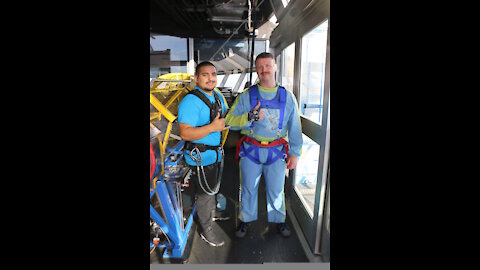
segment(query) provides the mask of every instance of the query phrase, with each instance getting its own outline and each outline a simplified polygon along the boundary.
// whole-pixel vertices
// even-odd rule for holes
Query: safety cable
[[[169,246],[171,246],[171,242],[168,236],[167,235],[159,225],[159,228],[165,236],[168,242],[169,242]]]
[[[179,182],[175,182],[176,184],[176,196],[177,204],[179,207],[179,212],[182,216],[183,218],[183,203],[181,199],[181,195],[180,184]],[[182,218],[181,219],[179,214],[179,223],[181,230],[182,228],[182,233],[184,230],[184,222]]]
[[[171,242],[168,236],[159,225],[154,222],[152,223],[156,225],[157,225],[160,230],[161,230],[163,234],[166,238],[169,244],[169,247],[171,247]],[[150,252],[151,255],[152,253],[155,249],[157,247],[156,243],[154,247]],[[156,233],[155,226],[154,228],[154,232]],[[158,237],[158,232],[156,236]]]
[[[201,153],[197,146],[190,151],[190,157],[196,162],[197,166],[197,175],[199,182],[200,186],[205,193],[209,195],[214,195],[218,193],[220,187],[221,179],[221,174],[223,171],[223,157],[224,153],[223,152],[223,148],[221,148],[221,154],[222,152],[221,161],[220,175],[217,174],[217,183],[214,191],[211,189],[206,178],[202,161]],[[208,190],[209,191],[205,190],[205,189],[202,183],[202,178],[200,172],[200,167],[202,172],[202,173],[205,184]],[[193,153],[195,151],[197,155],[197,157],[194,156]],[[217,151],[217,155],[218,157],[218,153]]]

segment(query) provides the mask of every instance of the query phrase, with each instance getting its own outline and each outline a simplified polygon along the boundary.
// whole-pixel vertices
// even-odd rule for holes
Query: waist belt
[[[265,165],[268,165],[274,162],[279,158],[281,153],[284,160],[289,158],[289,153],[288,155],[289,147],[288,142],[283,138],[270,142],[262,141],[258,141],[250,137],[246,136],[242,136],[239,140],[237,144],[236,159],[238,161],[239,156],[245,156],[247,157],[256,163],[260,164],[258,151],[258,147],[269,148],[268,156]],[[246,151],[242,144],[244,141],[256,147],[251,147]],[[281,145],[282,143],[283,144],[282,154],[280,150],[276,150],[275,146]],[[277,154],[275,158],[272,157],[273,153]],[[249,154],[254,150],[254,156]]]
[[[190,151],[197,147],[200,151],[200,152],[204,152],[207,150],[219,150],[217,149],[221,147],[221,145],[213,146],[202,144],[193,143],[189,141],[187,141],[184,146],[185,149],[189,151]]]

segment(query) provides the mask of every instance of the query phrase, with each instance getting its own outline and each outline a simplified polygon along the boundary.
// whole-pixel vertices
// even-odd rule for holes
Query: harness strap
[[[211,103],[209,99],[197,89],[195,89],[191,91],[186,94],[192,94],[196,96],[200,99],[209,107],[210,111],[210,124],[215,118],[218,111],[220,114],[220,118],[224,118],[222,116],[222,104],[218,95],[215,90],[212,90],[213,95],[215,100],[215,103]]]
[[[189,141],[188,140],[185,144],[184,148],[189,151],[194,150],[192,149],[197,148],[201,151],[199,152],[204,152],[207,150],[219,150],[217,149],[221,147],[221,145],[212,146],[208,145],[202,144],[193,143]]]
[[[278,126],[279,130],[282,130],[283,124],[284,114],[286,102],[286,89],[279,85],[278,87],[276,96],[271,100],[267,100],[263,99],[259,93],[258,86],[255,84],[249,88],[250,101],[251,107],[251,111],[257,105],[257,101],[260,100],[260,108],[264,108],[279,109],[280,111],[279,120],[279,124]],[[252,121],[250,128],[253,128],[255,121]]]
[[[267,159],[265,165],[268,165],[276,161],[283,154],[282,151],[274,147],[283,144],[285,150],[284,157],[289,158],[289,153],[288,155],[289,147],[288,142],[283,138],[270,142],[264,142],[266,141],[261,142],[254,139],[250,137],[243,135],[239,140],[237,144],[236,153],[235,157],[237,162],[241,151],[243,155],[249,158],[256,163],[260,165],[259,156],[259,147],[265,148],[269,148]],[[244,141],[252,145],[257,147],[250,147],[247,149],[242,145]],[[254,157],[250,154],[253,150]],[[276,154],[274,159],[273,154]]]

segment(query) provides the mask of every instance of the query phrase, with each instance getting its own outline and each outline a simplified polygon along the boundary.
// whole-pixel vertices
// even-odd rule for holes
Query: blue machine
[[[152,223],[153,231],[157,233],[156,242],[150,240],[150,248],[152,249],[157,247],[164,248],[163,258],[167,258],[180,259],[184,258],[183,254],[188,240],[191,227],[193,223],[193,219],[196,209],[196,202],[194,203],[192,211],[185,226],[184,221],[182,197],[180,188],[182,183],[177,180],[182,178],[185,173],[189,168],[180,164],[183,159],[183,153],[182,149],[185,141],[181,141],[172,149],[168,149],[168,154],[163,160],[165,169],[163,175],[158,175],[158,168],[161,168],[161,164],[157,163],[156,169],[153,177],[158,176],[154,189],[150,191],[150,201],[156,195],[160,203],[162,213],[158,213],[154,206],[150,203],[150,216],[154,223]],[[166,236],[162,243],[159,242],[158,234],[160,231]]]

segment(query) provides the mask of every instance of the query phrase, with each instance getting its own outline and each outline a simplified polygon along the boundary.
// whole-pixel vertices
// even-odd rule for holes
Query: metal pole
[[[251,34],[252,34],[252,46],[250,62],[250,85],[253,85],[252,79],[253,65],[254,54],[255,36],[255,0],[253,0],[252,3],[252,24],[253,26]]]

